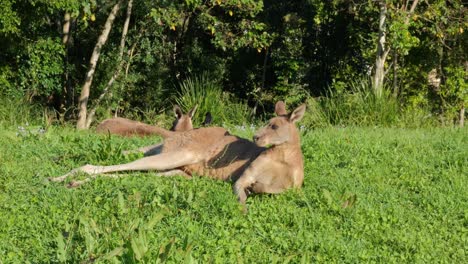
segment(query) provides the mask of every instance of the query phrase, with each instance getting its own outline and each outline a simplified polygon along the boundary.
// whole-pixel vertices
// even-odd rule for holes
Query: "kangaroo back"
[[[173,134],[173,131],[178,132],[187,131],[193,129],[192,118],[198,106],[196,106],[190,110],[187,114],[183,114],[183,113],[179,106],[174,106],[174,111],[176,119],[173,123],[173,125],[170,130],[154,126],[124,118],[113,118],[105,120],[97,126],[96,131],[99,133],[108,133],[127,137],[134,136],[142,136],[157,135],[161,136],[165,138]]]

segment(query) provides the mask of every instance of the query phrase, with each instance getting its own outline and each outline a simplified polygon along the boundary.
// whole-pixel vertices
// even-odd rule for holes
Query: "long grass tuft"
[[[21,126],[25,124],[42,125],[44,119],[40,116],[43,112],[35,106],[28,102],[23,99],[19,99],[11,98],[7,99],[4,97],[0,99],[0,127],[14,127]]]
[[[195,77],[191,77],[184,80],[179,84],[179,91],[173,100],[185,110],[190,109],[196,105],[198,105],[198,109],[195,114],[194,121],[195,125],[199,125],[204,119],[205,114],[209,111],[212,115],[213,119],[212,123],[218,125],[225,124],[229,125],[246,123],[249,113],[249,109],[247,104],[237,101],[228,93],[222,91],[221,85],[217,82],[210,79],[204,75]]]
[[[355,80],[349,82],[348,89],[339,91],[329,89],[328,96],[320,99],[321,108],[331,125],[350,125],[355,126],[359,125],[366,126],[394,126],[398,121],[399,111],[398,102],[386,88],[381,96],[376,95],[373,89],[370,79],[364,78]]]

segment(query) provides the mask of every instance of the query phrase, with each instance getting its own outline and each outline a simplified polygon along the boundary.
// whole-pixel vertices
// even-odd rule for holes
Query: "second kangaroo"
[[[101,133],[107,133],[119,135],[124,136],[138,136],[159,135],[163,136],[167,134],[167,130],[154,126],[124,118],[116,117],[118,118],[113,118],[107,119],[100,123],[96,128],[96,132]],[[197,105],[193,108],[186,114],[183,113],[179,106],[175,105],[173,110],[176,118],[170,130],[173,131],[185,131],[193,129],[192,119],[196,111]],[[211,116],[208,112],[206,119],[211,119]],[[207,121],[205,119],[205,124]]]

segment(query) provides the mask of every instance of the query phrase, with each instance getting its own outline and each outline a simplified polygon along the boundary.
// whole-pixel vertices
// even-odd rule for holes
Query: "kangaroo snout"
[[[258,134],[253,136],[253,140],[256,145],[260,147],[264,147],[269,144],[269,141],[267,137],[266,138],[264,134]]]

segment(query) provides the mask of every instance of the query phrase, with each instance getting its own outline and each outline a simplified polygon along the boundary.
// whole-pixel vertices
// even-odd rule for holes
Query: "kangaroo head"
[[[301,120],[305,112],[306,106],[305,104],[298,107],[292,112],[288,114],[286,110],[285,103],[282,101],[278,101],[275,106],[275,112],[277,116],[269,120],[268,124],[257,132],[253,138],[254,142],[259,146],[275,145],[279,145],[284,143],[296,141],[298,140],[298,132],[295,123]]]
[[[172,131],[187,131],[193,129],[192,119],[197,109],[197,105],[190,110],[187,114],[184,114],[178,105],[175,105],[173,110],[176,117],[176,119],[173,123],[171,130]]]

